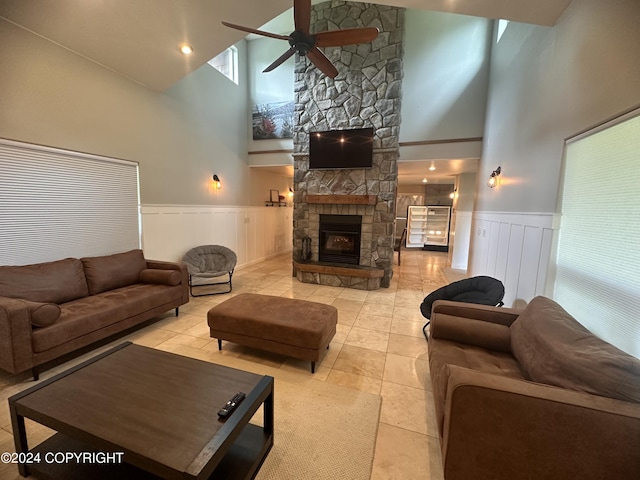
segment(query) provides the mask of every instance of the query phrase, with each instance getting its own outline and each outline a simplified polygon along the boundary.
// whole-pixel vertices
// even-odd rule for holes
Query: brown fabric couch
[[[179,306],[189,301],[187,269],[183,264],[146,260],[141,250],[133,250],[128,252],[98,257],[72,258],[39,264],[19,266],[0,266],[0,368],[14,374],[31,369],[37,379],[38,366],[140,324],[174,308],[177,316]]]
[[[475,305],[440,300],[433,305],[429,338],[429,363],[446,480],[569,479],[591,480],[640,478],[640,360],[628,355],[590,333],[555,302],[545,297],[536,297],[522,310]]]

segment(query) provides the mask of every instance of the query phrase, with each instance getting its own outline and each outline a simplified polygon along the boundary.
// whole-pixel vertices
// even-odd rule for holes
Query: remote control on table
[[[222,409],[220,409],[217,413],[219,417],[224,418],[228,417],[242,400],[246,397],[245,393],[241,392],[236,393],[225,405]]]

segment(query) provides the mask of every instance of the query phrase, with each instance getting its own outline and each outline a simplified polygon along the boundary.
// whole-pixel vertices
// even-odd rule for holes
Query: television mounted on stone
[[[373,142],[374,128],[360,128],[354,129],[309,132],[309,169],[346,169],[369,168],[373,167]]]

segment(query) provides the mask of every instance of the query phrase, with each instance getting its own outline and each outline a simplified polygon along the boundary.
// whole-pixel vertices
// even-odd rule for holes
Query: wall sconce
[[[288,194],[289,198],[293,198],[294,194],[293,190],[291,189],[293,188],[289,188],[289,190]]]
[[[457,193],[457,189],[454,189],[454,191],[450,193],[449,198],[451,199],[455,199]]]
[[[219,178],[215,173],[213,176],[214,188],[218,190],[221,189],[221,182]]]
[[[501,173],[501,168],[499,165],[490,175],[487,184],[490,188],[493,188],[497,186],[499,182],[499,177]]]

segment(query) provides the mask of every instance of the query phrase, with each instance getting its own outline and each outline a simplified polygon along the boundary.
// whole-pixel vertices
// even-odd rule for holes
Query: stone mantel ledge
[[[337,194],[313,195],[308,194],[303,197],[303,202],[311,204],[356,205],[377,205],[377,195],[339,195]]]

